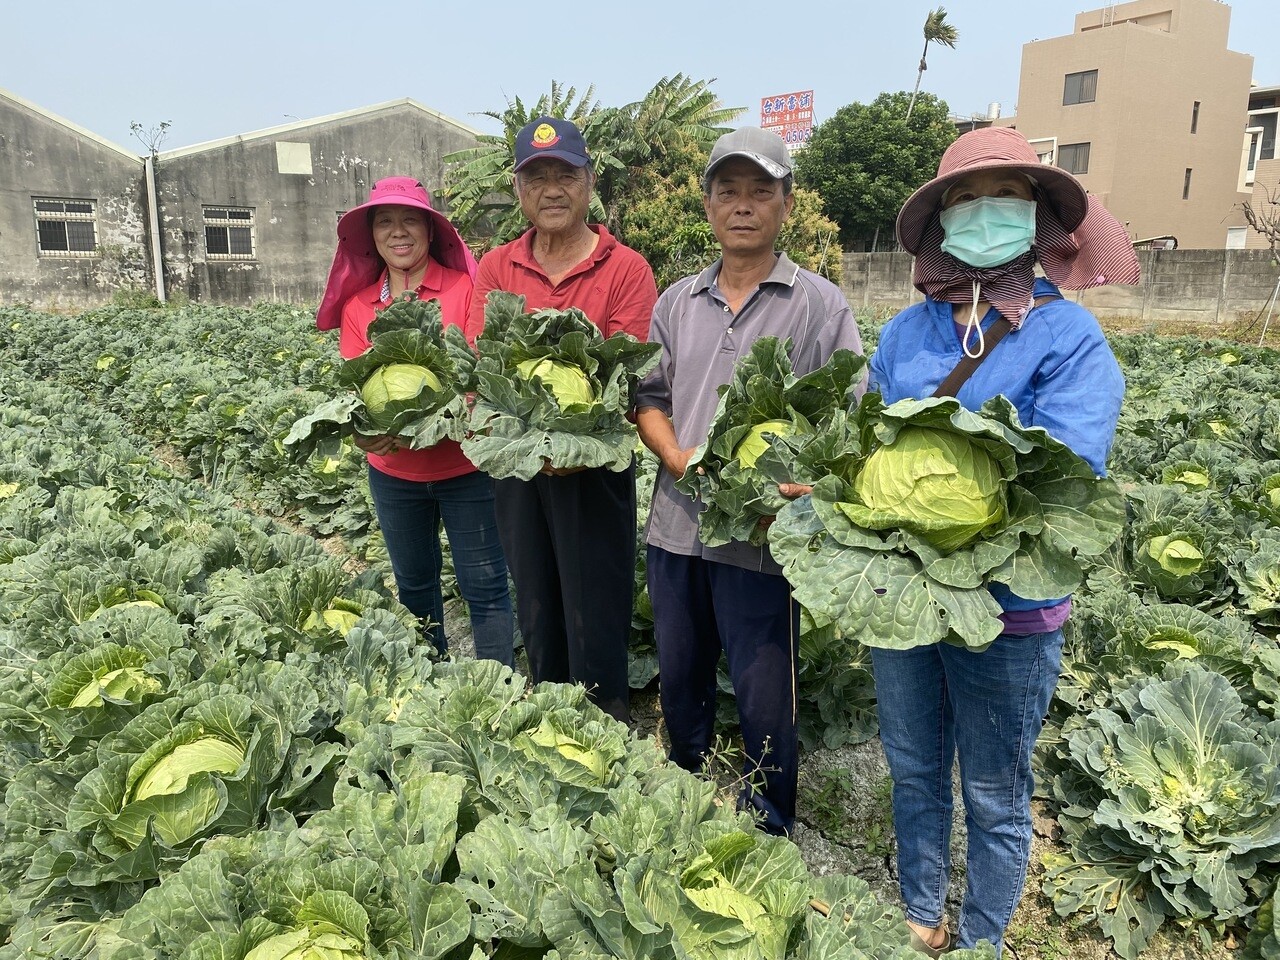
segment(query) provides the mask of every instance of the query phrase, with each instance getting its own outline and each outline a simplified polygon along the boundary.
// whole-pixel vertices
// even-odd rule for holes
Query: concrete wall
[[[393,174],[419,177],[439,203],[446,153],[476,145],[476,138],[471,130],[411,103],[397,103],[384,108],[268,132],[161,154],[157,179],[167,287],[197,300],[236,304],[265,299],[299,303],[318,301],[335,252],[337,214],[364,202],[374,181]],[[207,257],[203,209],[209,205],[245,206],[254,210],[254,258],[249,260],[218,260]]]
[[[101,304],[123,287],[149,288],[142,160],[135,155],[45,113],[19,99],[0,95],[0,264],[4,264],[0,288],[0,304],[29,302],[49,308],[74,309]],[[97,252],[88,257],[40,256],[33,200],[38,197],[95,201]]]
[[[1141,251],[1142,281],[1138,287],[1108,286],[1081,292],[1066,292],[1066,296],[1085,305],[1101,318],[1127,318],[1156,321],[1174,320],[1221,324],[1253,317],[1265,305],[1275,286],[1280,270],[1266,251],[1242,250]],[[853,308],[889,313],[923,298],[911,285],[911,257],[904,253],[846,253],[843,259],[842,289]]]

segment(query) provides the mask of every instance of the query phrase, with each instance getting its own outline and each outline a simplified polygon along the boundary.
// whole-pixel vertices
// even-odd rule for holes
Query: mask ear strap
[[[972,300],[970,316],[967,321],[962,339],[962,350],[965,356],[976,360],[985,354],[985,337],[978,314],[978,304],[982,287],[979,281],[972,281]],[[976,328],[978,341],[976,352],[970,352],[969,346],[970,338],[970,331]]]

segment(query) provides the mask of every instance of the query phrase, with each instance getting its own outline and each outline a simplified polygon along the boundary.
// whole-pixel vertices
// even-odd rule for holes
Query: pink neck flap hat
[[[432,223],[430,257],[444,266],[475,277],[476,261],[457,229],[446,216],[433,208],[430,195],[420,182],[410,177],[388,177],[375,183],[366,202],[346,212],[339,221],[337,228],[338,244],[316,320],[317,328],[323,331],[340,327],[342,309],[349,298],[377,281],[385,266],[376,252],[369,220],[369,209],[382,205],[399,205],[417,208],[426,212]]]
[[[937,176],[915,191],[904,204],[895,225],[900,245],[915,256],[913,284],[936,301],[967,303],[975,297],[975,285],[1016,330],[1031,307],[1035,262],[1039,262],[1049,280],[1061,289],[1078,290],[1109,284],[1138,284],[1141,269],[1126,229],[1072,175],[1057,167],[1042,163],[1026,138],[1015,129],[990,127],[969,132],[952,143],[943,154]],[[1031,252],[1002,265],[976,269],[941,250],[944,234],[939,218],[945,193],[961,178],[978,170],[1013,170],[1031,180],[1036,202],[1035,240]]]

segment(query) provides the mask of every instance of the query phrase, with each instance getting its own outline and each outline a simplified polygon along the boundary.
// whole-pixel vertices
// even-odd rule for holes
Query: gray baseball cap
[[[714,145],[704,175],[704,179],[710,178],[716,168],[724,161],[733,157],[743,157],[755,163],[775,179],[782,179],[793,172],[790,154],[782,138],[776,134],[757,127],[743,127],[720,136]]]

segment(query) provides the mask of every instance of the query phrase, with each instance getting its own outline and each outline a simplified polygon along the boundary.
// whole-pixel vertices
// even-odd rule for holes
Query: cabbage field
[[[575,687],[534,688],[496,663],[430,661],[410,615],[393,600],[358,454],[348,442],[296,464],[284,442],[294,422],[334,397],[337,347],[300,308],[105,309],[76,318],[0,309],[0,944],[0,957],[359,958],[877,958],[912,958],[900,912],[858,877],[815,877],[794,844],[755,832],[712,785],[667,765],[658,747],[597,711]],[[1141,956],[1158,930],[1237,946],[1244,958],[1280,958],[1280,712],[1280,367],[1273,352],[1190,338],[1119,337],[1112,340],[1130,386],[1110,466],[1126,497],[1126,534],[1112,550],[1086,560],[1060,686],[1036,757],[1043,802],[1062,832],[1038,879],[1057,912],[1096,927],[1120,957]],[[802,740],[809,751],[865,741],[875,735],[874,698],[863,649],[826,626],[802,637]],[[645,596],[636,605],[632,686],[645,687],[655,675]]]

